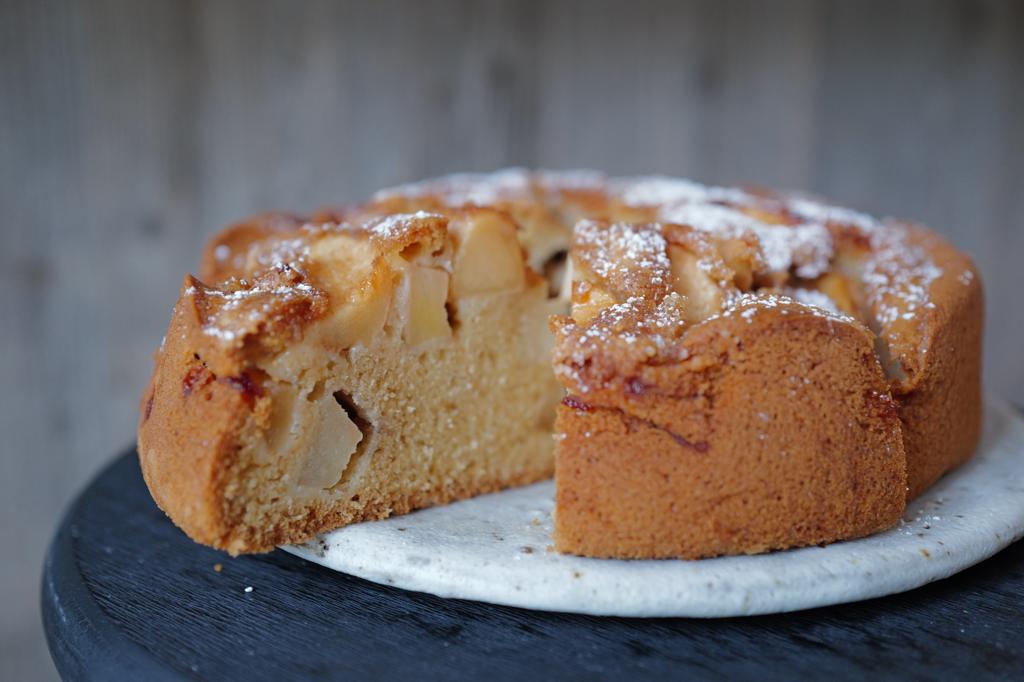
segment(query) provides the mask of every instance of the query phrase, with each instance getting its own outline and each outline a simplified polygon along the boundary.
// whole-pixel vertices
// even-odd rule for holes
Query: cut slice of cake
[[[393,215],[358,225],[277,223],[275,229],[248,231],[255,241],[239,240],[240,229],[230,231],[236,248],[219,260],[231,264],[228,278],[214,286],[186,277],[144,404],[138,442],[143,472],[158,504],[196,540],[234,552],[264,551],[347,523],[386,516],[549,477],[552,472],[552,422],[562,393],[550,369],[548,319],[554,311],[547,281],[527,267],[514,223],[504,213],[479,207],[442,215],[422,213]]]

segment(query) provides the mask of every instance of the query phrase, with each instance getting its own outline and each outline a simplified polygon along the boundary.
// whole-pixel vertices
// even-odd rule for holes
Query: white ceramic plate
[[[313,542],[284,549],[321,565],[376,582],[437,595],[543,610],[601,615],[718,617],[782,612],[866,599],[901,592],[949,576],[988,557],[1024,535],[1024,419],[1004,403],[991,402],[986,405],[984,438],[978,453],[968,464],[953,472],[909,506],[902,522],[892,530],[864,539],[755,556],[726,557],[696,561],[666,560],[630,561],[582,558],[557,554],[550,550],[554,485],[550,481],[379,521],[353,525],[327,534]]]

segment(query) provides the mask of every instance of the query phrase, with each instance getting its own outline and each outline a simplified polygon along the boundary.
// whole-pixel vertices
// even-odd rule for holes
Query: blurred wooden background
[[[813,190],[858,208],[925,220],[977,258],[990,295],[986,356],[988,390],[1024,402],[1024,308],[1019,281],[1024,241],[1024,2],[894,1],[542,2],[538,0],[365,2],[145,1],[0,1],[0,438],[0,679],[27,680],[54,676],[42,641],[36,606],[38,571],[48,537],[69,497],[116,451],[132,443],[137,401],[183,274],[194,267],[203,239],[226,221],[267,207],[301,208],[361,197],[378,187],[444,172],[506,166],[591,167],[615,173],[670,173],[721,183],[756,183]]]

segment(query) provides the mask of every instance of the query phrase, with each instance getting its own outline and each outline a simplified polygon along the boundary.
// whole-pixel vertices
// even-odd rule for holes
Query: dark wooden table
[[[339,679],[478,680],[641,678],[818,679],[1024,679],[1024,542],[1018,542],[993,558],[952,578],[900,595],[860,603],[773,616],[713,620],[606,618],[538,612],[442,598],[389,588],[330,571],[279,551],[261,556],[233,558],[191,542],[154,506],[143,483],[134,452],[127,452],[103,471],[70,508],[48,552],[42,582],[43,619],[52,657],[65,679],[150,680],[193,678],[225,680]]]

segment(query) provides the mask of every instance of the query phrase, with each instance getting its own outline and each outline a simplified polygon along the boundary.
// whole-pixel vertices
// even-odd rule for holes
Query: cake
[[[228,228],[208,243],[198,277],[186,276],[142,403],[138,455],[153,498],[192,539],[235,553],[266,551],[337,527],[556,477],[555,549],[596,558],[691,558],[767,551],[859,537],[893,526],[910,500],[971,455],[979,438],[982,289],[971,260],[922,226],[870,217],[805,195],[712,187],[664,177],[610,179],[591,172],[510,171],[452,176],[381,191],[365,202],[299,215],[263,214]]]

